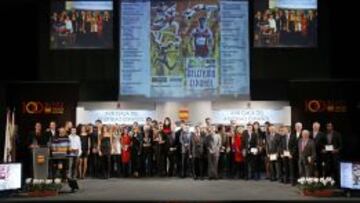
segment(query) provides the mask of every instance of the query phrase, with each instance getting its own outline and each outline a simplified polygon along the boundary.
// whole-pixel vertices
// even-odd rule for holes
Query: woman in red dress
[[[123,173],[126,178],[129,174],[129,167],[131,159],[131,138],[128,133],[129,131],[128,127],[124,127],[123,134],[121,138],[121,157],[123,168]]]
[[[236,128],[236,131],[234,136],[232,140],[232,150],[234,154],[234,174],[237,179],[246,177],[245,176],[245,163],[244,165],[245,160],[244,153],[243,154],[244,146],[243,136],[242,134],[243,130],[240,126]]]

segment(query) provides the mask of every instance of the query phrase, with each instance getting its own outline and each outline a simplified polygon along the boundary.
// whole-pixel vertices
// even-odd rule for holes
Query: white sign
[[[290,9],[317,9],[317,0],[277,0],[276,6],[277,8]]]
[[[155,114],[155,112],[154,111],[144,110],[117,110],[113,109],[115,110],[100,110],[86,111],[81,113],[80,117],[78,113],[77,122],[78,123],[93,123],[98,119],[102,121],[102,123],[107,124],[116,124],[114,123],[123,124],[132,124],[136,121],[140,124],[144,124],[146,120],[147,116],[148,117],[154,118]]]
[[[220,110],[214,111],[212,112],[213,120],[214,123],[230,123],[232,120],[239,124],[246,124],[250,122],[251,123],[255,121],[257,121],[261,124],[266,123],[264,122],[268,121],[272,123],[279,124],[291,125],[291,109],[289,108],[284,108],[280,110],[266,109],[240,109]]]

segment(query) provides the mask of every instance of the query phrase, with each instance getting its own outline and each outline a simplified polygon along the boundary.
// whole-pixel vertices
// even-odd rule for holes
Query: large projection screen
[[[161,0],[154,1],[146,0],[122,0],[120,6],[120,72],[119,91],[120,98],[171,99],[220,99],[224,98],[249,99],[250,92],[249,77],[249,50],[248,1],[240,0],[177,0],[173,1]]]

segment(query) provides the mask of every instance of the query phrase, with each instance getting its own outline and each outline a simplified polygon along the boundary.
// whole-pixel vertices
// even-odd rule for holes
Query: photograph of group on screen
[[[360,187],[360,164],[354,164],[352,165],[353,169],[352,171],[353,179],[353,185],[358,188]]]
[[[51,17],[50,21],[51,27],[50,42],[50,46],[52,49],[85,48],[113,48],[113,14],[112,10],[113,8],[112,1],[53,1],[51,7]]]
[[[254,3],[254,47],[315,47],[317,43],[317,0],[256,0]]]

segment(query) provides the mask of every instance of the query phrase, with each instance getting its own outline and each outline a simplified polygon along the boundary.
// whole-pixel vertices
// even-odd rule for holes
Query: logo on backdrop
[[[22,102],[22,113],[25,114],[63,114],[64,112],[65,107],[64,102],[51,102],[33,101],[29,101],[25,102]]]
[[[305,103],[305,112],[316,113],[324,112],[333,113],[342,113],[347,112],[347,106],[345,101],[339,100],[317,100],[313,99],[315,100],[306,100]]]

